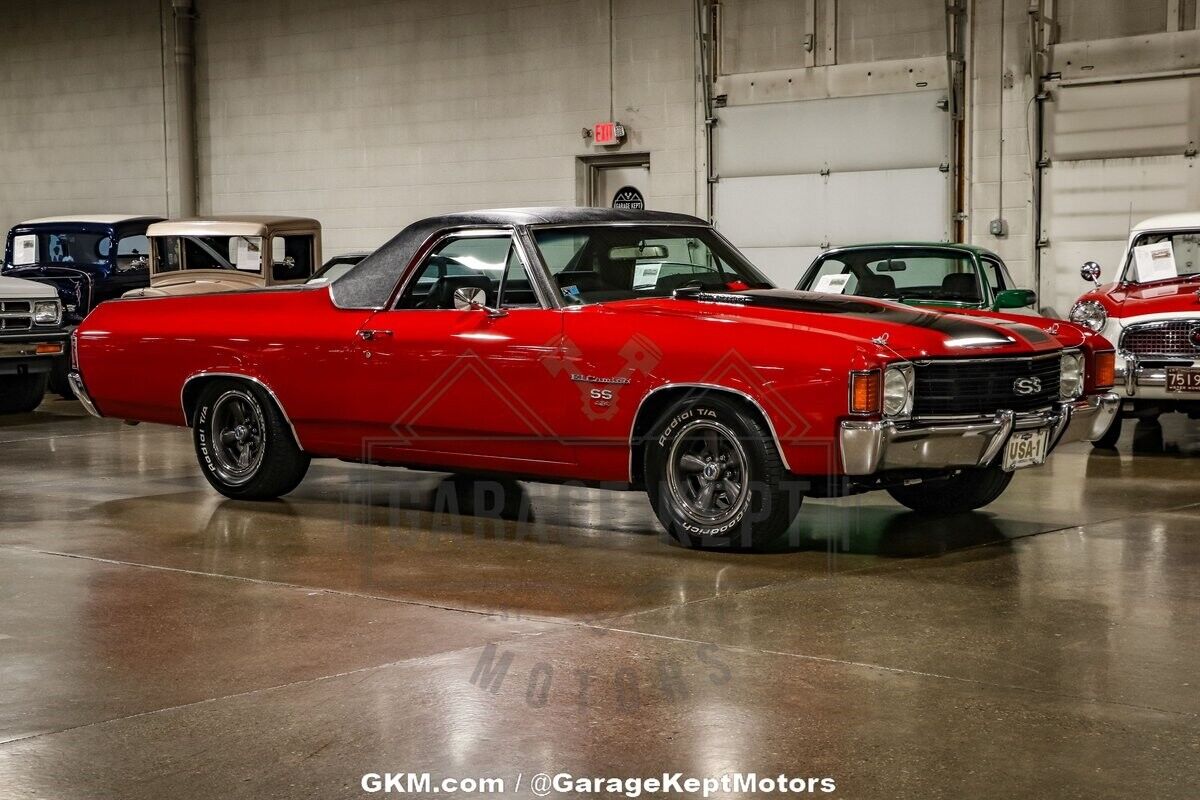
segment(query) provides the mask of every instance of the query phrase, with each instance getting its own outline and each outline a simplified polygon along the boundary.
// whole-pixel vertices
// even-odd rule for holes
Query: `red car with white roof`
[[[1099,283],[1101,267],[1090,261],[1080,270],[1083,278],[1095,282],[1096,288],[1080,297],[1070,312],[1070,319],[1103,335],[1117,346],[1116,383],[1122,398],[1121,414],[1106,434],[1094,443],[1100,447],[1114,447],[1120,433],[1122,416],[1152,419],[1165,412],[1183,412],[1194,418],[1200,417],[1200,212],[1153,217],[1134,226],[1112,283]]]

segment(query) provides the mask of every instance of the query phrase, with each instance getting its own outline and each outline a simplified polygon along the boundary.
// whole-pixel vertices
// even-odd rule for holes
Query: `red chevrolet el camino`
[[[190,426],[202,472],[218,491],[233,498],[272,499],[295,489],[315,456],[460,473],[645,489],[665,529],[685,544],[765,545],[787,531],[803,496],[835,496],[882,488],[913,510],[949,512],[982,507],[1002,494],[1016,469],[1040,464],[1057,444],[1102,436],[1116,411],[1112,348],[1101,336],[1049,320],[1014,321],[922,310],[885,301],[778,290],[708,224],[691,216],[649,211],[548,208],[457,213],[416,222],[332,284],[191,297],[119,300],[97,307],[75,334],[73,382],[84,404],[100,416]]]

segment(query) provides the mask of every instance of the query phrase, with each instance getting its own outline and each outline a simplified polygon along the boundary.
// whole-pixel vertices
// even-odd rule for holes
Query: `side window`
[[[533,293],[523,266],[514,251],[511,236],[498,234],[483,236],[461,236],[447,239],[437,245],[417,269],[396,306],[400,309],[448,310],[465,307],[461,299],[456,300],[455,293],[461,289],[484,305],[495,307],[500,306],[502,283],[507,296],[506,305],[519,305]]]
[[[119,272],[125,272],[148,269],[150,248],[148,238],[143,235],[121,237],[118,242],[116,267]]]
[[[289,235],[272,237],[272,275],[274,281],[288,281],[305,279],[312,275],[313,257],[313,235]]]
[[[984,268],[984,274],[993,294],[1011,288],[1006,285],[1003,268],[998,262],[991,258],[983,257],[982,261]]]

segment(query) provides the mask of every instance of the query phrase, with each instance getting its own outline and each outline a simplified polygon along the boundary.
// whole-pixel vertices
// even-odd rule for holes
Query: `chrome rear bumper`
[[[985,466],[995,461],[1013,431],[1047,427],[1051,430],[1048,452],[1063,442],[1098,439],[1108,429],[1119,409],[1120,398],[1113,391],[1061,404],[1052,410],[1019,414],[1002,410],[989,419],[942,421],[842,421],[839,434],[843,469],[846,475],[868,475],[887,470],[930,469]]]
[[[81,375],[75,371],[71,371],[68,375],[68,382],[76,397],[87,412],[91,415],[98,418],[102,416],[97,409],[94,403],[88,394],[84,385]]]

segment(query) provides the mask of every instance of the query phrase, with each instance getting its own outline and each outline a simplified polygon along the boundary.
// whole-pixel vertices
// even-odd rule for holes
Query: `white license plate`
[[[1002,467],[1006,472],[1029,466],[1039,465],[1045,462],[1049,437],[1049,428],[1040,428],[1016,432],[1011,435],[1005,446]]]

